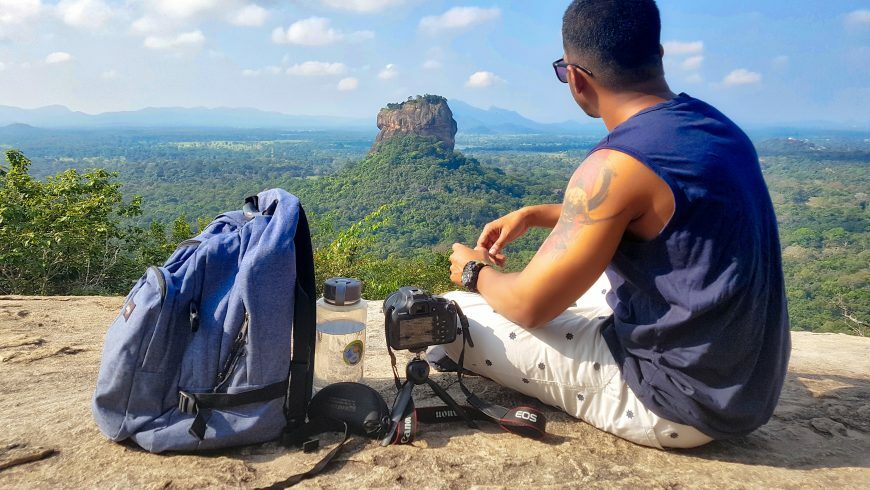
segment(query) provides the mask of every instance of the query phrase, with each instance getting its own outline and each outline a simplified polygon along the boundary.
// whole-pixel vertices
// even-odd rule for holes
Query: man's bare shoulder
[[[648,166],[629,154],[613,149],[600,149],[590,154],[576,170],[566,190],[566,204],[570,201],[582,205],[584,196],[594,217],[601,219],[621,213],[628,213],[632,222],[628,230],[642,238],[650,238],[656,234],[670,218],[674,209],[674,197],[669,185]],[[595,189],[593,198],[589,198],[589,189]],[[569,206],[572,213],[577,211],[577,206]]]
[[[633,157],[620,151],[611,149],[600,149],[590,154],[575,171],[567,186],[565,203],[588,213],[596,214],[601,218],[630,206],[631,202],[648,195],[649,187],[642,185],[654,179],[661,179],[645,165]]]

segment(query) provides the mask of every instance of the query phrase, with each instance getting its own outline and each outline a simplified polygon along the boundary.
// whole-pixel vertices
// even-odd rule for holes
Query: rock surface
[[[299,488],[465,488],[482,485],[491,488],[867,488],[870,481],[870,339],[834,334],[797,333],[793,333],[793,349],[789,372],[779,406],[770,422],[749,436],[731,441],[718,441],[694,450],[662,451],[634,445],[481,378],[468,378],[470,387],[485,399],[504,404],[530,403],[546,412],[549,436],[539,442],[524,439],[488,425],[475,432],[459,424],[422,425],[415,445],[382,447],[359,437],[349,443],[326,473],[300,484]],[[98,370],[104,333],[124,300],[118,297],[6,297],[0,301],[0,488],[250,488],[264,486],[310,468],[338,440],[326,437],[319,452],[308,454],[279,447],[271,443],[200,454],[151,455],[132,444],[107,442],[90,417],[90,400]],[[394,394],[378,302],[371,302],[367,335],[370,347],[365,363],[367,382],[391,401]],[[461,395],[453,377],[436,373],[432,377],[460,401]],[[438,402],[427,389],[416,388],[415,399],[420,406]]]
[[[424,95],[396,104],[390,104],[379,112],[377,118],[377,126],[380,130],[377,136],[373,150],[382,142],[394,137],[412,135],[435,138],[443,143],[451,152],[454,148],[457,126],[447,102],[442,96]]]

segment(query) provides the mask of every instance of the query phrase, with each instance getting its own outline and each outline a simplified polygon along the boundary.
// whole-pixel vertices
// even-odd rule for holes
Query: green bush
[[[121,219],[140,214],[140,201],[123,202],[119,183],[114,182],[114,175],[101,169],[90,170],[82,174],[71,168],[41,182],[29,176],[30,160],[17,150],[8,150],[5,155],[10,167],[0,177],[0,293],[55,294],[113,289],[119,277],[124,275],[130,265],[125,252],[127,231],[121,224]]]
[[[170,237],[161,223],[154,222],[146,229],[130,225],[131,219],[141,213],[141,199],[136,197],[125,203],[115,174],[102,169],[92,169],[81,173],[74,169],[68,169],[41,181],[29,175],[30,160],[17,150],[8,150],[5,155],[10,167],[0,172],[0,294],[88,294],[125,293],[148,265],[162,263],[179,240],[190,237],[190,227],[182,216],[173,225]]]
[[[331,242],[315,250],[315,269],[318,288],[330,277],[352,277],[360,279],[363,284],[363,296],[368,299],[383,299],[401,286],[413,285],[434,293],[442,293],[453,288],[449,278],[449,260],[447,255],[431,251],[420,251],[412,257],[401,257],[391,256],[383,259],[376,251],[374,235],[380,228],[388,224],[388,220],[382,216],[391,207],[386,204],[344,230],[339,232]],[[327,232],[321,222],[315,228],[317,234]]]

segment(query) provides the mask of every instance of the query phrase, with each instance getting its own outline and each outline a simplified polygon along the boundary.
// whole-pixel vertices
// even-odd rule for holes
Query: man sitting
[[[657,447],[694,447],[716,439],[745,435],[768,421],[781,391],[791,347],[776,219],[750,138],[715,108],[686,94],[673,94],[664,80],[659,13],[654,0],[574,0],[563,17],[564,58],[553,64],[559,81],[567,84],[575,101],[589,116],[602,118],[610,133],[591,151],[568,182],[563,203],[522,208],[485,225],[475,249],[454,243],[451,259],[451,279],[474,293],[450,293],[469,317],[475,346],[466,350],[465,367],[563,410],[601,429],[639,444]],[[503,248],[533,226],[553,229],[524,271],[506,274],[489,265],[504,265]],[[446,346],[447,353],[456,360],[461,343]]]

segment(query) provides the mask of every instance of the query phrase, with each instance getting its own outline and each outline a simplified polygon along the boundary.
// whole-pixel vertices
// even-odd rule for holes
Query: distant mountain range
[[[537,133],[556,134],[573,134],[593,132],[597,134],[602,132],[601,126],[591,121],[585,124],[578,121],[569,121],[558,123],[542,123],[529,119],[514,111],[493,107],[486,109],[481,109],[470,105],[462,101],[453,99],[448,101],[449,106],[458,125],[458,132],[469,134],[533,134]]]
[[[320,130],[337,129],[360,130],[376,130],[374,117],[365,119],[322,116],[291,115],[282,113],[248,108],[213,108],[195,107],[191,108],[171,107],[91,114],[71,110],[64,106],[53,105],[34,109],[25,109],[9,106],[0,106],[0,127],[16,124],[22,124],[42,128],[64,129],[111,128],[182,128],[186,127],[221,128],[258,128],[298,130],[303,129]],[[458,100],[450,100],[449,105],[457,122],[459,132],[469,134],[574,134],[592,131],[595,125],[570,122],[551,124],[541,123],[527,118],[516,112],[499,108],[481,109]]]
[[[248,108],[169,107],[91,114],[71,110],[64,106],[55,105],[29,109],[0,105],[0,128],[14,124],[21,124],[40,128],[63,129],[154,128],[217,128],[309,130],[348,130],[377,132],[375,118],[348,118],[325,116],[294,115]],[[543,134],[566,135],[601,135],[605,131],[600,121],[567,121],[560,123],[542,123],[528,118],[514,111],[495,107],[483,109],[468,104],[460,100],[448,100],[460,134]],[[824,136],[828,133],[848,132],[862,134],[870,131],[868,123],[818,121],[774,124],[747,124],[744,128],[756,137]],[[30,131],[25,127],[18,127],[19,131]]]
[[[216,127],[235,128],[335,129],[342,128],[361,129],[372,126],[372,122],[360,119],[318,116],[299,116],[247,108],[206,108],[202,107],[186,108],[177,107],[157,108],[145,108],[140,110],[89,114],[71,110],[64,106],[54,105],[33,109],[25,109],[8,106],[0,106],[0,126],[17,123],[44,128],[63,128],[72,129],[117,127],[136,128]]]

